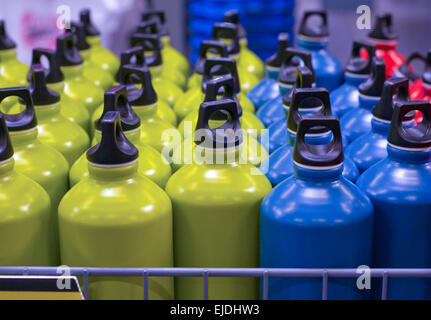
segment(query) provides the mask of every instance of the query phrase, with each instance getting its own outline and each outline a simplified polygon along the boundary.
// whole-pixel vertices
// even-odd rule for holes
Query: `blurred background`
[[[222,20],[224,11],[235,8],[239,10],[241,21],[248,33],[249,47],[264,59],[273,53],[276,47],[278,32],[289,32],[293,37],[304,10],[326,8],[329,14],[330,38],[329,50],[337,56],[342,62],[346,61],[350,50],[352,39],[364,39],[369,31],[356,28],[356,21],[359,15],[355,12],[358,6],[367,5],[371,7],[372,22],[376,14],[388,12],[392,13],[394,18],[394,28],[399,36],[399,51],[406,56],[415,50],[424,53],[431,47],[429,31],[431,26],[431,0],[275,0],[93,0],[37,0],[31,1],[25,0],[1,1],[0,18],[5,19],[8,32],[18,44],[18,59],[29,64],[31,49],[35,47],[54,47],[57,33],[56,23],[58,15],[57,8],[62,5],[70,6],[72,19],[76,19],[81,8],[88,7],[92,9],[93,19],[102,32],[102,44],[118,54],[129,46],[128,37],[134,31],[139,20],[141,12],[148,8],[162,9],[166,11],[173,46],[188,56],[194,63],[201,40],[209,39],[213,23]]]

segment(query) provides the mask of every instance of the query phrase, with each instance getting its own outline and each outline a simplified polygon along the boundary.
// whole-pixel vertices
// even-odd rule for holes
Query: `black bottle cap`
[[[150,67],[162,66],[162,57],[161,52],[162,48],[162,44],[158,35],[152,34],[148,34],[136,33],[132,35],[131,44],[133,47],[137,46],[141,46],[144,52],[151,52],[150,56],[145,55],[145,63]]]
[[[231,56],[239,55],[240,49],[238,32],[238,28],[235,24],[224,22],[214,24],[213,31],[211,39],[214,40],[228,39],[230,42],[227,46],[228,55]]]
[[[395,79],[390,79],[385,81],[383,91],[379,102],[372,110],[372,114],[377,118],[383,120],[390,121],[392,118],[394,103],[403,104],[409,101],[409,80],[406,78],[397,78]]]
[[[354,41],[352,46],[351,55],[347,64],[344,71],[354,74],[359,75],[367,75],[371,73],[372,64],[373,58],[375,55],[375,46],[366,42]],[[368,59],[366,60],[363,59],[360,54],[361,49],[365,49],[368,55]]]
[[[57,37],[57,58],[60,66],[74,66],[83,64],[83,60],[79,53],[79,52],[76,46],[74,37],[72,33],[66,31],[66,33]]]
[[[126,164],[132,162],[138,158],[138,149],[127,139],[122,130],[119,111],[111,111],[106,113],[102,119],[100,124],[102,137],[100,143],[90,149],[87,153],[87,160],[93,164],[107,166]]]
[[[60,101],[60,95],[47,87],[44,70],[40,64],[34,64],[31,68],[32,75],[29,86],[30,94],[31,94],[34,105],[48,105],[56,103]]]
[[[237,95],[240,91],[240,84],[237,69],[236,60],[229,58],[214,57],[205,59],[202,87],[204,93],[206,89],[207,82],[211,80],[214,74],[220,75],[221,72],[223,75],[230,74],[234,81],[234,90]]]
[[[431,148],[431,103],[424,101],[412,101],[402,104],[395,104],[388,137],[388,143],[394,146],[409,149],[426,149]],[[421,123],[416,126],[409,128],[405,128],[403,125],[406,115],[416,110],[422,112],[423,119]]]
[[[299,36],[305,37],[313,39],[318,38],[325,38],[329,36],[328,26],[327,11],[308,11],[304,13],[301,21],[299,29]],[[321,24],[317,25],[312,25],[309,23],[309,19],[314,16],[319,16],[321,19]]]
[[[156,20],[155,19],[151,19],[139,23],[137,29],[137,33],[147,34],[151,34],[158,35],[159,33],[159,27]]]
[[[146,66],[145,57],[143,47],[139,46],[137,46],[128,49],[122,52],[120,60],[120,67],[115,77],[116,82],[120,82],[122,69],[125,65],[134,64],[132,65],[142,66]]]
[[[30,93],[29,89],[25,87],[16,87],[10,88],[0,89],[0,104],[5,98],[9,97],[14,96],[19,98],[21,102],[25,103],[26,107],[23,111],[17,114],[5,114],[4,117],[9,130],[11,132],[23,131],[35,128],[37,126],[37,122],[32,99]]]
[[[146,106],[154,104],[158,101],[156,92],[152,84],[150,69],[146,66],[126,65],[121,69],[120,83],[125,86],[126,86],[129,103],[134,106]],[[141,89],[139,89],[134,85],[137,84],[141,86]]]
[[[71,33],[74,35],[74,39],[76,46],[79,51],[89,50],[90,49],[90,45],[88,43],[86,39],[86,34],[84,25],[80,22],[71,22],[71,28],[66,31]]]
[[[142,14],[141,21],[145,22],[149,20],[156,19],[157,23],[159,24],[158,29],[161,36],[165,36],[169,35],[169,32],[165,17],[165,12],[162,10],[147,10]]]
[[[282,64],[285,49],[287,49],[289,45],[289,35],[286,33],[280,33],[278,37],[278,47],[276,53],[274,54],[265,61],[266,66],[272,67],[275,68],[280,68]]]
[[[223,94],[222,100],[234,100],[237,104],[237,109],[238,115],[241,119],[243,113],[242,108],[236,96],[235,87],[235,82],[231,75],[226,75],[221,77],[208,81],[206,88],[206,92],[204,102],[216,101],[219,93],[220,93],[221,89]]]
[[[84,26],[84,28],[86,36],[97,36],[101,35],[99,30],[92,22],[90,9],[84,9],[80,11],[80,21]]]
[[[1,113],[0,114],[0,163],[4,161],[6,161],[12,158],[14,154],[14,152],[11,140],[9,134],[5,119],[5,115]]]
[[[300,121],[298,126],[293,153],[293,160],[298,166],[312,167],[318,169],[328,169],[340,166],[343,162],[344,158],[343,149],[342,137],[339,120],[336,116],[325,116],[309,115],[303,117]],[[313,145],[305,143],[305,138],[306,134],[311,132],[314,127],[323,127],[332,132],[333,138],[328,144],[322,145]]]
[[[294,88],[290,107],[288,112],[287,123],[288,130],[292,133],[296,133],[298,129],[298,124],[305,115],[300,113],[300,109],[312,109],[316,108],[316,105],[321,107],[318,112],[313,113],[314,116],[319,117],[331,116],[332,114],[329,93],[326,89],[320,88],[306,88],[300,89]],[[326,127],[313,126],[313,128],[307,131],[308,133],[319,134],[324,133],[328,131]]]
[[[426,59],[426,63],[425,70],[422,77],[423,83],[427,85],[431,85],[431,50],[429,50]]]
[[[301,66],[297,68],[296,73],[296,79],[293,88],[312,88],[313,83],[314,79],[314,75],[310,69],[304,66]],[[291,90],[283,96],[282,100],[284,105],[286,106],[290,106],[291,101],[293,93],[293,90]],[[316,107],[320,105],[320,101],[317,100],[316,104],[315,105]],[[310,103],[309,101],[308,104]]]
[[[314,71],[312,65],[311,53],[305,50],[293,48],[287,48],[284,53],[283,61],[279,75],[279,83],[287,85],[294,85],[296,78],[296,70],[299,65],[298,57],[304,63],[305,67],[309,68],[309,69],[313,74],[313,83],[315,79]]]
[[[122,130],[127,131],[131,131],[139,128],[141,123],[139,118],[133,110],[129,104],[126,86],[122,85],[118,85],[106,91],[104,95],[104,103],[103,112],[100,118],[95,121],[95,126],[96,130],[101,131],[103,118],[109,112],[113,111],[117,111],[120,113],[120,117]]]
[[[228,57],[227,50],[227,46],[223,42],[215,40],[206,40],[202,42],[200,47],[199,56],[195,65],[195,72],[202,75],[204,71],[204,67],[208,52],[216,53],[217,54],[221,57]]]
[[[398,38],[397,34],[393,31],[392,24],[392,15],[390,14],[385,14],[381,15],[377,15],[376,20],[374,28],[368,35],[369,38],[377,40],[395,40]]]
[[[0,20],[0,50],[7,50],[16,48],[16,44],[9,36],[6,31],[5,21],[4,20]]]
[[[226,149],[239,147],[242,142],[242,134],[239,116],[237,112],[237,105],[235,101],[227,99],[228,100],[221,100],[202,103],[200,106],[198,119],[194,136],[194,140],[195,144],[205,148],[214,149],[218,149],[222,148]],[[213,114],[221,112],[230,115],[227,117],[227,121],[220,127],[216,129],[211,129],[209,126],[209,122]]]
[[[426,59],[420,53],[416,52],[415,52],[410,55],[400,67],[398,71],[400,73],[411,81],[415,81],[419,79],[421,76],[416,73],[412,70],[409,69],[409,66],[413,61],[418,60],[423,61],[421,62],[426,63]]]
[[[385,72],[386,68],[385,63],[383,59],[374,57],[372,61],[372,71],[370,77],[364,82],[359,86],[359,92],[362,94],[367,96],[380,97],[382,93],[386,76]]]
[[[240,23],[239,14],[237,10],[233,9],[225,12],[223,21],[226,22],[234,24],[238,27],[238,36],[240,40],[242,39],[246,39],[247,37],[247,33],[245,29]]]
[[[49,84],[61,82],[64,80],[64,76],[61,70],[59,62],[57,59],[56,52],[55,50],[45,49],[41,49],[37,48],[32,50],[32,56],[31,65],[27,77],[28,82],[31,80],[32,72],[31,67],[34,65],[41,65],[41,58],[45,56],[49,64],[48,69],[44,68],[45,78],[47,83]]]

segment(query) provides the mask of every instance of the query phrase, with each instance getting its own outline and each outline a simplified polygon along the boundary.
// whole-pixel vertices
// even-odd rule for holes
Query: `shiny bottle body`
[[[332,104],[332,110],[334,114],[340,118],[346,113],[350,111],[359,107],[359,85],[364,82],[367,78],[363,76],[349,74],[345,73],[345,82],[339,87],[332,91],[330,95],[330,99]]]

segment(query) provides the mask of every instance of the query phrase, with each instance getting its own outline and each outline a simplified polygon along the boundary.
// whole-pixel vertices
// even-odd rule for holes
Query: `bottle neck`
[[[280,96],[284,96],[285,95],[293,88],[293,84],[287,84],[279,82],[279,88]]]
[[[90,54],[90,49],[85,49],[87,50],[80,50],[79,53],[80,55],[84,60],[88,58]]]
[[[14,146],[16,148],[23,145],[27,145],[32,143],[36,141],[38,136],[38,131],[37,127],[35,127],[30,129],[21,131],[9,131],[12,143]]]
[[[123,131],[123,132],[128,140],[133,144],[136,146],[136,145],[140,143],[141,132],[141,128],[140,127],[136,128],[136,129],[128,131]],[[100,131],[96,129],[94,134],[94,138],[96,143],[100,143],[101,139],[101,131]]]
[[[35,111],[37,119],[40,120],[49,119],[60,114],[61,109],[61,105],[59,101],[57,103],[46,105],[35,105]]]
[[[157,102],[150,105],[138,105],[140,106],[132,105],[132,108],[135,113],[136,113],[141,120],[150,118],[156,115],[157,111]]]
[[[60,82],[51,83],[47,83],[48,88],[58,93],[59,94],[63,93],[64,89],[64,81],[60,81]]]
[[[110,166],[103,166],[91,163],[91,162],[88,163],[88,167],[90,176],[95,179],[100,180],[106,181],[119,180],[129,179],[130,178],[137,173],[138,167],[138,161],[136,160],[132,162],[120,165]]]
[[[162,65],[158,65],[160,66],[149,66],[149,68],[152,78],[159,77],[161,75],[162,71]]]
[[[351,73],[346,71],[344,74],[344,76],[345,82],[352,86],[359,87],[360,84],[366,81],[369,76],[367,75],[359,75]]]
[[[222,149],[224,148],[219,149],[205,148],[198,145],[194,148],[194,163],[211,167],[219,167],[223,165],[237,165],[240,161],[240,147],[233,148],[227,149]]]
[[[239,40],[240,48],[241,49],[246,49],[248,46],[248,42],[247,38],[242,38]]]
[[[265,71],[268,77],[272,79],[277,80],[279,75],[280,69],[280,68],[268,66],[265,66]]]
[[[101,46],[101,40],[100,36],[88,36],[87,35],[86,40],[91,47],[97,46]]]
[[[397,49],[398,41],[394,40],[379,40],[371,38],[367,38],[369,39],[367,40],[375,45],[377,50],[382,50],[386,51],[393,50]]]
[[[299,36],[297,40],[298,46],[300,48],[302,48],[310,51],[314,51],[327,48],[328,42],[327,38],[326,38],[323,40],[319,40],[317,39],[315,40],[311,38],[307,40],[302,38]]]
[[[376,97],[372,96],[364,95],[360,93],[359,96],[359,103],[360,107],[366,110],[371,111],[373,107],[379,103],[380,97]]]
[[[300,179],[304,180],[320,182],[328,181],[332,181],[339,180],[343,170],[343,164],[333,167],[329,168],[315,167],[306,167],[298,164],[294,162],[293,165],[294,172],[294,176]]]
[[[63,71],[65,78],[66,79],[75,77],[83,75],[82,74],[83,68],[83,64],[78,64],[80,65],[70,66],[62,66],[61,69]]]
[[[15,49],[1,50],[0,51],[0,62],[5,62],[16,59],[17,53],[16,49],[14,48]]]
[[[373,116],[371,121],[372,129],[373,132],[376,133],[383,134],[381,135],[387,136],[389,132],[390,125],[390,121],[380,119]]]
[[[165,46],[170,46],[170,36],[166,35],[164,36],[162,36],[161,39],[162,44],[165,48]]]
[[[387,150],[388,152],[388,157],[392,160],[399,162],[408,163],[414,164],[427,163],[431,162],[431,148],[414,150],[416,149],[404,149],[397,146],[393,146],[388,142]]]
[[[12,156],[12,158],[2,161],[0,161],[0,177],[2,177],[6,175],[8,175],[13,171],[15,162],[13,158]]]

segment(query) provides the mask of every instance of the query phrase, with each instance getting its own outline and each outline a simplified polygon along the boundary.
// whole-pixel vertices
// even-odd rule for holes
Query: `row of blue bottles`
[[[316,77],[316,87],[325,88],[330,92],[340,86],[343,82],[343,69],[340,62],[326,49],[327,47],[329,37],[327,11],[309,11],[304,13],[299,29],[299,34],[297,40],[297,44],[299,48],[310,51],[312,56],[312,64]],[[314,18],[316,16],[320,18],[320,23],[312,23],[310,19]]]
[[[431,104],[424,101],[411,101],[401,104],[395,103],[390,127],[388,135],[387,152],[387,157],[369,168],[358,179],[357,184],[368,196],[374,205],[373,250],[373,268],[431,268]],[[431,299],[431,278],[392,278],[388,278],[387,299],[419,299],[427,300]],[[404,124],[406,117],[418,110],[423,114],[423,120],[419,125],[406,128]],[[374,298],[379,298],[381,293],[381,279],[372,285]]]
[[[293,152],[293,164],[294,174],[277,186],[266,196],[261,205],[260,235],[261,267],[270,268],[356,268],[361,265],[371,266],[372,246],[373,206],[369,199],[359,188],[343,177],[343,153],[342,138],[338,119],[334,116],[312,115],[303,115],[299,120]],[[269,278],[269,299],[322,299],[322,280],[318,278]],[[328,299],[355,299],[368,298],[369,290],[359,290],[356,284],[356,279],[328,278]],[[325,145],[313,145],[308,143],[306,135],[316,128],[325,128],[331,132],[332,140]]]
[[[328,90],[321,88],[307,88],[299,89],[294,87],[288,113],[287,126],[284,122],[284,130],[277,130],[284,133],[278,137],[284,136],[284,144],[276,150],[262,163],[261,168],[274,187],[291,176],[294,172],[294,165],[292,159],[293,147],[295,142],[298,125],[302,118],[309,115],[313,115],[316,117],[325,117],[332,116]],[[316,127],[309,130],[305,138],[307,143],[315,146],[329,143],[333,137],[330,131],[323,127]],[[359,172],[354,163],[346,156],[342,173],[344,177],[353,182],[358,178]],[[343,145],[343,138],[341,138]]]
[[[387,157],[387,138],[392,117],[394,105],[396,103],[401,104],[409,101],[409,80],[405,78],[385,80],[382,96],[377,105],[372,109],[371,130],[355,140],[346,148],[346,153],[353,161],[361,173],[379,161]],[[414,115],[410,115],[408,119],[404,119],[404,124],[407,126],[413,125]]]
[[[374,57],[372,65],[372,74],[368,79],[359,86],[359,107],[353,109],[344,114],[340,119],[340,123],[342,131],[345,135],[350,143],[361,136],[367,133],[371,130],[371,121],[372,115],[371,111],[373,107],[379,103],[382,93],[385,80],[385,63],[383,59]]]
[[[278,47],[276,53],[270,57],[265,61],[265,75],[264,79],[248,92],[247,96],[253,104],[257,110],[263,105],[267,102],[274,99],[279,96],[278,77],[282,62],[285,49],[287,49],[289,45],[289,38],[287,33],[281,33],[278,37]]]
[[[282,64],[278,77],[279,95],[273,99],[264,104],[256,113],[257,116],[266,127],[268,127],[273,123],[285,118],[284,117],[283,104],[282,100],[284,95],[288,93],[292,88],[296,80],[296,70],[299,65],[305,66],[312,71],[311,53],[305,50],[292,48],[288,48],[284,52]]]
[[[363,42],[354,41],[353,44],[350,58],[345,68],[344,78],[345,82],[338,88],[331,92],[331,96],[330,96],[333,108],[333,112],[340,118],[347,112],[351,110],[359,107],[359,93],[358,88],[360,84],[366,81],[371,72],[372,64],[372,59],[375,55],[375,47],[374,45]],[[364,60],[360,54],[362,48],[368,52],[368,60]]]

